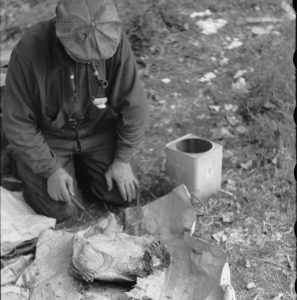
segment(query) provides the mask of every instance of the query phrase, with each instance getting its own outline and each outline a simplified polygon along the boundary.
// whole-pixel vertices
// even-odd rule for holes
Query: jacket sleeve
[[[34,173],[47,177],[59,168],[55,155],[50,149],[38,127],[38,117],[39,107],[37,99],[37,87],[36,81],[31,63],[20,57],[14,49],[10,59],[6,81],[2,106],[3,112],[3,129],[6,137],[18,155],[20,155],[26,164],[31,168]]]
[[[148,104],[145,97],[144,90],[137,73],[136,60],[125,35],[123,35],[116,53],[113,59],[113,63],[110,72],[111,72],[110,93],[110,101],[113,108],[118,115],[117,126],[117,148],[115,158],[119,159],[125,162],[129,162],[137,145],[138,145],[144,134],[148,113]]]

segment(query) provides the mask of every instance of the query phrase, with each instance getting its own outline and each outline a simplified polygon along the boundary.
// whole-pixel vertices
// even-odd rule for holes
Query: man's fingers
[[[139,183],[135,176],[134,175],[132,180],[134,185],[135,185],[136,189],[140,188],[139,187]]]
[[[54,194],[49,194],[52,199],[56,201],[59,201],[60,200],[57,194],[56,193]]]
[[[60,187],[61,199],[62,201],[69,202],[71,201],[70,196],[66,182],[63,182]]]
[[[119,189],[121,195],[124,201],[127,201],[127,197],[126,190],[123,183],[117,183],[117,185]]]
[[[60,200],[59,199],[58,196],[56,192],[52,192],[51,189],[49,189],[47,190],[49,197],[50,195],[50,198],[56,201]]]
[[[130,186],[131,196],[131,200],[136,198],[136,195],[137,189],[134,183],[134,181],[132,181],[131,183],[130,181]]]
[[[133,197],[133,189],[131,183],[132,182],[128,182],[125,184],[125,188],[127,197],[127,201],[130,202],[132,201]]]
[[[67,189],[68,191],[71,196],[74,196],[74,189],[73,178],[71,177],[69,177],[66,182]],[[71,198],[69,197],[68,197],[69,199]]]
[[[108,191],[111,191],[113,187],[113,184],[111,175],[108,173],[106,173],[105,176],[106,182],[108,189]]]

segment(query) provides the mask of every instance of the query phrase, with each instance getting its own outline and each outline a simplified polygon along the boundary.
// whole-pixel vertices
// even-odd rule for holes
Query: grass
[[[138,173],[141,184],[140,203],[144,204],[167,193],[177,184],[166,176],[164,147],[167,142],[190,132],[224,145],[222,190],[203,203],[196,201],[194,205],[198,214],[205,216],[198,218],[195,236],[212,244],[219,244],[228,254],[232,280],[238,299],[270,299],[283,294],[280,299],[294,299],[293,285],[295,278],[295,248],[293,226],[296,216],[295,191],[293,173],[295,158],[295,136],[293,122],[293,114],[295,93],[292,58],[293,51],[294,21],[288,22],[278,0],[229,0],[175,1],[115,0],[139,64],[139,69],[150,104],[150,118],[145,138],[137,150]],[[213,13],[212,18],[224,18],[229,22],[217,35],[204,36],[189,14],[194,11],[202,11],[209,8]],[[244,23],[247,17],[260,17],[265,15],[277,17],[280,21],[274,25],[276,33],[260,36],[251,35],[251,26]],[[246,69],[247,73],[243,76],[248,84],[247,93],[240,93],[231,88],[236,71]],[[13,10],[15,2],[3,1],[7,5],[11,18],[3,19],[7,25],[17,16],[18,10]],[[241,47],[228,51],[224,48],[233,37],[237,37],[244,43]],[[216,70],[216,78],[206,84],[199,81],[203,74]],[[226,239],[217,243],[213,238],[213,234],[224,231]],[[31,1],[31,5],[40,4],[48,9],[47,2]],[[246,289],[249,282],[255,282],[256,288]],[[233,111],[227,111],[226,104],[238,108]],[[220,107],[218,112],[211,110],[210,105]],[[224,216],[231,213],[230,222],[226,222]],[[161,81],[167,77],[172,81],[166,84]],[[29,2],[22,0],[24,6]]]

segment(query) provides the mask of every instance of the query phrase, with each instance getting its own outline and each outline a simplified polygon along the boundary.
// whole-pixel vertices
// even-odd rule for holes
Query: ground
[[[172,1],[116,0],[117,6],[138,61],[140,75],[143,81],[150,106],[150,118],[144,139],[137,149],[136,158],[141,188],[139,200],[142,205],[168,192],[176,185],[165,175],[165,144],[189,132],[223,145],[222,190],[206,200],[192,198],[197,214],[197,226],[194,234],[197,238],[220,246],[227,251],[231,272],[232,281],[238,299],[295,299],[294,286],[296,268],[294,226],[296,210],[293,170],[295,140],[293,121],[294,97],[294,70],[292,59],[294,48],[294,13],[290,1],[280,0],[230,0]],[[41,19],[53,15],[55,1],[2,0],[1,25],[2,53],[10,49],[28,26]],[[201,21],[222,19],[227,22],[213,34],[204,34]],[[194,12],[205,12],[204,16],[199,15]]]

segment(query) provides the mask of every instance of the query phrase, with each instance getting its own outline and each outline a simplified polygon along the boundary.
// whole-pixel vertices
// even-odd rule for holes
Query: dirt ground
[[[295,299],[294,287],[296,268],[296,243],[294,233],[296,209],[293,169],[295,162],[295,136],[293,122],[294,96],[294,71],[292,56],[294,51],[295,17],[290,1],[280,0],[249,0],[154,1],[117,0],[117,6],[138,61],[140,74],[144,84],[150,106],[150,119],[143,142],[139,145],[136,155],[141,186],[140,203],[144,204],[170,191],[175,184],[165,175],[165,144],[190,132],[223,145],[222,190],[205,201],[192,198],[197,214],[196,238],[209,243],[219,245],[228,253],[232,282],[238,300],[245,299]],[[1,50],[3,54],[12,47],[28,26],[37,21],[53,15],[55,1],[2,0],[1,21]],[[216,25],[221,26],[216,32],[208,33],[211,20]]]

